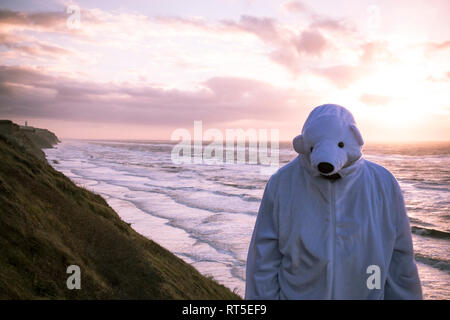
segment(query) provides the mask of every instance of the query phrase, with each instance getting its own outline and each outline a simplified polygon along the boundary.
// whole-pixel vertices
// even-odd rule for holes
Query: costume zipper
[[[334,184],[330,181],[331,195],[330,199],[331,213],[331,249],[331,271],[330,275],[331,283],[330,294],[330,298],[333,299],[334,297],[334,280],[335,274],[334,276],[335,268],[335,252],[336,230],[336,226],[335,199],[335,195]]]

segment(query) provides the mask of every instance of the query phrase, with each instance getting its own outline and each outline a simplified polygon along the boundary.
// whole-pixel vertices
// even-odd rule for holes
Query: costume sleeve
[[[385,299],[407,299],[411,300],[416,299],[422,299],[422,291],[417,268],[414,258],[413,246],[410,226],[401,190],[396,180],[394,178],[394,186],[392,210],[397,220],[396,233],[397,231],[393,254],[390,263],[385,288]]]
[[[274,202],[274,194],[272,190],[273,176],[267,184],[264,193],[258,213],[250,245],[248,253],[246,272],[246,288],[245,299],[279,299],[280,287],[278,277],[278,272],[282,257],[278,247],[278,233],[277,206]]]

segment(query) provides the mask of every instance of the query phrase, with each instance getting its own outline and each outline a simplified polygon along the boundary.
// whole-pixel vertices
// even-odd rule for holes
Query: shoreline
[[[115,211],[124,222],[128,224],[137,232],[147,238],[157,243],[198,270],[204,276],[215,280],[243,298],[245,291],[245,281],[234,274],[233,269],[226,266],[227,263],[217,262],[209,260],[197,260],[193,253],[197,251],[205,252],[218,249],[205,242],[198,238],[195,238],[169,217],[166,217],[155,214],[155,207],[159,201],[158,200],[148,201],[152,203],[151,213],[144,207],[139,207],[132,199],[128,199],[122,195],[126,193],[134,193],[124,187],[113,185],[108,185],[103,181],[94,180],[89,178],[80,176],[68,169],[58,170],[63,161],[57,160],[58,163],[54,163],[52,156],[47,160],[54,168],[62,173],[76,184],[93,192],[101,196]],[[225,261],[229,259],[225,255],[221,261]],[[135,195],[139,191],[134,191]],[[158,233],[153,231],[158,229]],[[211,252],[211,255],[216,253]]]
[[[425,287],[429,288],[433,288],[432,291],[435,291],[436,286],[441,287],[448,282],[449,274],[447,271],[440,270],[439,268],[428,265],[416,260],[421,273],[424,274]],[[163,213],[164,208],[156,209],[159,208],[152,205],[150,208],[151,212],[148,212],[145,210],[141,212],[145,216],[157,217],[165,219],[165,223],[170,227],[168,232],[172,232],[177,233],[180,228],[177,228],[177,226],[166,222],[170,220]],[[144,194],[148,192],[149,201],[152,196],[151,193],[153,192],[145,188],[146,191],[137,191],[135,190],[142,190],[136,185],[132,190],[128,189],[123,189],[121,196],[122,200],[134,202],[135,197],[141,197],[141,195],[136,195],[140,193]],[[96,191],[107,197],[115,194],[109,191],[113,190],[110,188],[116,188],[116,187],[120,189],[119,185],[125,186],[126,185],[130,185],[129,183],[125,184],[120,182],[122,178],[118,177],[117,184],[111,180],[111,185],[106,188],[108,189],[102,191],[102,188],[107,186],[105,184],[101,185],[96,184],[100,181],[103,181],[101,175],[97,177],[101,179],[93,185],[100,188]],[[443,242],[447,240],[424,235],[414,233],[413,231],[413,236],[417,239],[414,241],[428,242],[432,243],[434,241]],[[160,243],[171,251],[177,254],[177,249],[179,249],[173,239],[168,240],[169,244],[166,245],[164,242],[165,241],[163,236],[159,242]],[[77,173],[81,173],[84,179],[93,179],[92,173],[94,171],[89,170],[91,173],[86,176],[83,170],[77,170]],[[195,260],[189,258],[185,255],[181,255],[185,261],[191,262]],[[447,297],[448,299],[448,294],[441,290],[439,297]],[[140,227],[134,226],[141,230],[142,233],[148,232],[144,226]],[[204,275],[212,272],[208,272],[206,268],[205,269],[198,268]],[[221,276],[229,274],[228,269],[224,272],[219,272],[219,276]],[[244,283],[242,279],[242,283],[240,291],[241,297],[243,294]],[[122,215],[120,208],[115,208],[118,213]],[[236,287],[232,285],[227,285],[230,289],[234,289]],[[85,166],[92,160],[86,159]],[[432,297],[436,295],[433,293],[428,296]],[[121,167],[114,166],[115,169],[120,169]],[[125,170],[124,176],[129,176],[125,173],[129,171]],[[106,179],[117,179],[110,176],[110,177]],[[441,248],[437,248],[441,251],[445,248],[443,247]],[[428,288],[425,291],[425,296],[427,296],[427,292]],[[152,204],[158,202],[156,199]],[[230,274],[236,276],[235,272]],[[229,216],[234,216],[234,214],[230,214]],[[99,168],[103,168],[101,164]],[[221,281],[224,285],[226,283]],[[181,230],[185,230],[182,227]],[[418,231],[415,228],[414,231]],[[171,238],[169,234],[168,238]],[[138,209],[142,210],[143,208]],[[235,223],[232,225],[236,225]],[[178,237],[174,237],[175,239]],[[133,175],[134,178],[134,172]],[[151,238],[151,232],[150,235]]]
[[[240,299],[237,295],[215,281],[202,275],[196,269],[156,243],[138,233],[111,208],[103,197],[77,185],[64,174],[54,169],[41,150],[41,138],[34,135],[38,130],[24,130],[9,121],[2,121],[0,127],[0,241],[3,245],[0,251],[0,299],[184,299]],[[73,291],[66,283],[68,279],[67,268],[73,265],[79,267],[82,286]],[[46,130],[45,137],[55,136]]]

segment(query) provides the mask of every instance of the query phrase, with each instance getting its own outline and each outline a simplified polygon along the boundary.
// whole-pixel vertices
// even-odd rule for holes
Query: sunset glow
[[[202,120],[205,126],[222,130],[229,128],[279,128],[281,140],[289,140],[298,133],[307,115],[315,106],[325,103],[341,104],[353,112],[367,141],[450,140],[450,8],[449,1],[310,1],[198,0],[192,1],[155,0],[151,1],[81,1],[75,2],[53,1],[3,1],[0,8],[0,118],[48,128],[63,138],[169,139],[172,132],[178,128],[191,129],[195,120]],[[80,8],[80,25],[70,25],[68,9],[71,5]]]

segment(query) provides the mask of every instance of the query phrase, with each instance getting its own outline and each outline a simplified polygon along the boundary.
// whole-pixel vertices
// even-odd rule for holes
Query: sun
[[[368,92],[374,95],[382,97],[386,97],[383,104],[375,105],[385,121],[396,125],[411,125],[418,121],[431,112],[438,111],[443,101],[446,101],[441,92],[436,90],[435,86],[432,86],[427,79],[427,70],[419,66],[406,63],[397,63],[378,66],[371,75],[359,82],[355,89],[364,92]]]

